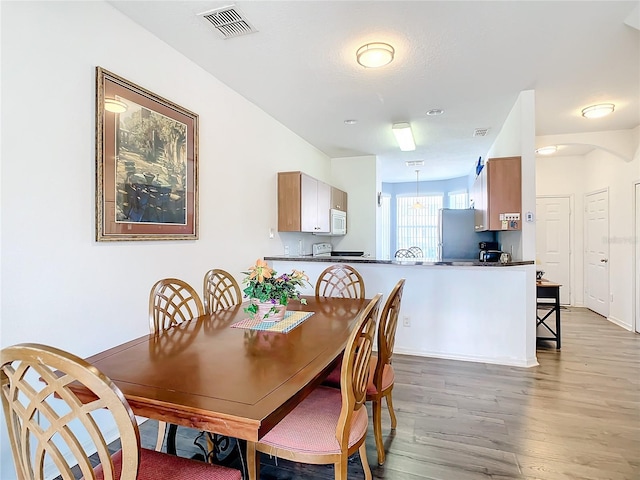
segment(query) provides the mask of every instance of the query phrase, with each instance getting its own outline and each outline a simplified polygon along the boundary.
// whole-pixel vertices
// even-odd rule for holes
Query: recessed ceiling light
[[[357,120],[355,119],[346,119],[345,121],[344,119],[344,124],[349,125],[353,125],[357,123]]]
[[[557,150],[557,146],[553,145],[551,146],[542,147],[540,148],[535,150],[535,153],[542,155],[549,155],[555,153]]]
[[[587,107],[582,110],[582,117],[593,119],[594,118],[600,118],[610,114],[614,111],[616,105],[612,104],[598,104]]]
[[[428,111],[427,110],[426,115],[431,116],[435,116],[442,115],[444,112],[444,110],[440,109],[432,109]]]
[[[358,63],[367,68],[376,68],[384,66],[388,64],[393,60],[395,51],[391,45],[384,43],[370,43],[364,45],[357,50],[356,55]]]

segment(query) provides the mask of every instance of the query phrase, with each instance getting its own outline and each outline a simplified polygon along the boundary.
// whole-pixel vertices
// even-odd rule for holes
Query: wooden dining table
[[[306,306],[296,301],[290,302],[288,309],[314,313],[287,334],[231,327],[248,316],[244,304],[179,324],[161,333],[145,335],[87,358],[89,362],[110,378],[120,389],[136,415],[250,441],[257,441],[284,417],[316,386],[324,379],[343,350],[357,318],[368,302],[364,299],[324,298],[305,296]],[[89,392],[83,392],[87,399],[92,397]]]

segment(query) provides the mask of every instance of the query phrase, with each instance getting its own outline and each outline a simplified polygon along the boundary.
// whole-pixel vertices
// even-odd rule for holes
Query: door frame
[[[576,277],[575,270],[575,219],[574,194],[566,194],[562,195],[536,195],[536,198],[568,198],[569,200],[569,287],[569,306],[576,306],[575,291],[576,293],[575,282]]]
[[[639,277],[640,279],[640,236],[638,235],[640,223],[640,210],[638,206],[640,205],[640,178],[632,183],[633,214],[634,221],[632,234],[633,244],[633,256],[634,260],[633,265],[633,284],[632,315],[632,331],[640,334],[640,292],[637,291],[640,289]]]

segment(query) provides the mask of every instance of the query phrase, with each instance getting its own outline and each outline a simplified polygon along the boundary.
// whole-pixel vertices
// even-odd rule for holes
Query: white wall
[[[609,319],[628,329],[632,329],[634,296],[633,285],[633,260],[634,237],[633,225],[634,181],[640,180],[640,126],[632,130],[609,132],[597,132],[572,136],[546,136],[538,139],[538,143],[547,145],[568,143],[592,145],[598,147],[584,156],[559,156],[541,157],[536,160],[537,195],[568,195],[573,198],[573,210],[575,227],[571,233],[572,243],[571,248],[575,258],[572,276],[572,289],[575,293],[575,305],[584,305],[584,197],[588,193],[605,188],[609,189],[609,221],[610,252],[609,259],[610,297]]]
[[[331,159],[331,183],[338,188],[348,192],[348,234],[344,237],[333,237],[331,240],[336,250],[364,250],[365,254],[376,256],[376,219],[378,212],[376,200],[377,191],[379,191],[377,177],[377,160],[375,156],[360,156]]]
[[[149,332],[147,316],[149,287],[159,278],[171,276],[182,278],[200,290],[203,273],[214,266],[226,269],[241,279],[241,273],[259,257],[283,252],[279,238],[269,239],[269,227],[277,231],[276,171],[301,170],[328,181],[331,167],[329,159],[283,126],[104,2],[2,2],[1,29],[2,108],[1,183],[2,216],[1,315],[2,346],[23,342],[49,343],[84,357]],[[200,240],[194,241],[95,243],[95,66],[101,66],[196,113],[200,120]],[[15,477],[3,426],[0,479]]]

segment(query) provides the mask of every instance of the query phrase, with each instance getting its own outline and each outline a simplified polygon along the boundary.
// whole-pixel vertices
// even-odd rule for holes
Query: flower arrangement
[[[242,283],[247,285],[243,290],[244,295],[250,299],[254,299],[262,303],[271,303],[272,307],[264,316],[265,319],[271,315],[278,313],[280,306],[286,306],[289,300],[299,300],[302,304],[306,304],[306,300],[299,295],[298,287],[303,287],[309,284],[308,277],[303,271],[293,270],[288,274],[282,274],[278,277],[276,271],[270,268],[265,261],[258,259],[254,266],[250,267],[247,272],[243,272],[246,276]],[[258,305],[252,301],[243,311],[255,315],[258,311]]]

